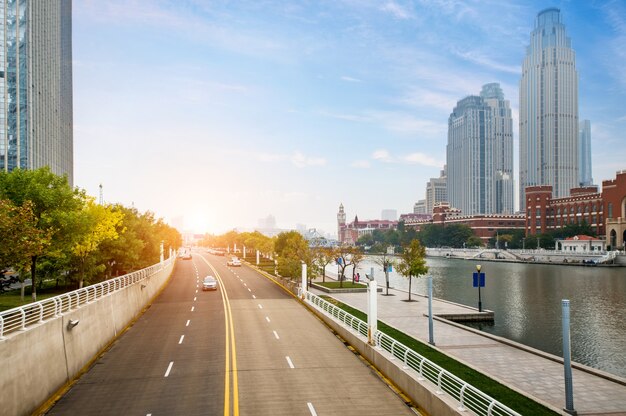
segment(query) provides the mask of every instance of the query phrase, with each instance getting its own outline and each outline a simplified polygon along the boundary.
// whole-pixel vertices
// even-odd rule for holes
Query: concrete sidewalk
[[[442,320],[434,320],[434,340],[437,348],[456,359],[514,389],[556,410],[565,407],[564,378],[563,364],[558,362],[559,358],[505,339],[487,334]],[[580,365],[585,371],[578,368],[573,368],[574,406],[579,415],[626,415],[626,380]],[[428,343],[428,319],[427,315],[428,299],[422,295],[412,295],[413,302],[406,302],[408,296],[406,292],[390,289],[390,296],[378,295],[378,319],[424,342]],[[473,308],[435,299],[433,299],[433,315],[452,313],[471,313],[477,310]],[[351,306],[363,311],[367,311],[367,301],[365,293],[332,294],[333,297]]]

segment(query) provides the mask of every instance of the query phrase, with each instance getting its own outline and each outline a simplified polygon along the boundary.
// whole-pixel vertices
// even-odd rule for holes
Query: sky
[[[483,84],[498,81],[513,111],[516,183],[518,179],[518,103],[521,66],[537,13],[548,7],[559,7],[576,55],[579,84],[579,119],[591,119],[593,180],[599,184],[626,168],[626,1],[370,0],[235,1],[231,0],[77,0],[73,1],[74,184],[97,198],[102,183],[104,201],[153,212],[172,224],[197,233],[222,233],[233,228],[244,229],[258,226],[259,220],[273,214],[278,228],[294,228],[299,224],[335,235],[338,204],[343,203],[348,219],[379,219],[383,209],[396,209],[398,214],[412,212],[415,201],[425,198],[425,182],[437,176],[445,163],[448,118],[458,99],[478,94]]]

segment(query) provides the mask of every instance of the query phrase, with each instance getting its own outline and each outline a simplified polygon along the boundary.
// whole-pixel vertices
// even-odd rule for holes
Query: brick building
[[[615,180],[606,180],[602,182],[602,192],[598,192],[597,186],[589,186],[571,189],[569,197],[552,198],[552,186],[537,186],[527,187],[525,193],[526,219],[526,235],[532,235],[549,232],[563,227],[570,224],[581,224],[585,222],[590,225],[599,236],[605,236],[608,245],[614,248],[623,248],[626,237],[626,170],[617,172]]]
[[[476,236],[480,237],[486,245],[489,239],[495,236],[500,230],[519,229],[524,229],[525,223],[525,219],[524,215],[503,214],[487,214],[463,215],[460,209],[453,208],[447,203],[439,203],[433,209],[433,215],[432,219],[424,219],[406,220],[405,225],[415,227],[419,232],[421,227],[427,224],[437,224],[445,226],[455,224],[461,224],[469,226],[474,232]]]

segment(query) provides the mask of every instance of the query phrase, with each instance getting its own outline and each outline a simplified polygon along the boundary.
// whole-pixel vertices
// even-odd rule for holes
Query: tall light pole
[[[481,290],[481,272],[480,274],[481,269],[481,265],[479,264],[477,265],[476,266],[477,273],[478,299],[478,304],[479,312],[482,312]]]

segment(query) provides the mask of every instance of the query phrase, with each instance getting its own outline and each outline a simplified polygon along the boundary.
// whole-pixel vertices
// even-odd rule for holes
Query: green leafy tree
[[[89,281],[92,278],[100,271],[105,269],[105,264],[98,264],[97,259],[94,254],[102,242],[108,240],[115,240],[119,237],[116,227],[122,222],[123,214],[117,210],[97,204],[93,199],[88,199],[82,209],[76,216],[77,231],[76,240],[72,252],[78,265],[79,273],[79,288],[83,287],[85,280]]]
[[[480,247],[484,246],[483,240],[479,237],[475,235],[471,235],[467,240],[466,243],[466,247]]]
[[[30,260],[32,256],[41,254],[50,243],[50,237],[52,233],[50,229],[46,230],[37,228],[36,223],[36,218],[32,210],[32,203],[28,200],[21,206],[15,206],[11,201],[5,200],[0,200],[0,268],[12,267],[17,271],[20,277],[21,287],[21,299],[24,300],[24,279],[30,264]]]
[[[32,282],[32,299],[36,302],[37,278],[37,263],[40,257],[52,255],[59,250],[67,249],[67,247],[61,247],[60,243],[69,241],[58,235],[63,233],[64,227],[73,213],[82,207],[84,198],[84,192],[70,187],[66,177],[57,176],[51,172],[49,168],[45,167],[34,170],[26,170],[16,169],[10,172],[0,172],[0,198],[7,199],[17,206],[21,206],[29,200],[32,205],[32,210],[34,217],[34,227],[45,232],[51,232],[51,244],[42,246],[42,250],[30,256],[30,271]]]
[[[420,244],[419,240],[414,240],[405,248],[400,256],[400,260],[396,267],[399,274],[409,279],[409,283],[408,300],[411,301],[411,287],[412,277],[418,277],[427,273],[428,271],[428,266],[426,266],[425,253],[425,248]]]
[[[275,248],[278,263],[277,267],[278,273],[282,276],[288,277],[294,279],[300,276],[303,261],[307,266],[307,275],[311,269],[312,261],[311,252],[307,242],[301,234],[295,231],[290,231],[281,233],[276,237]]]

